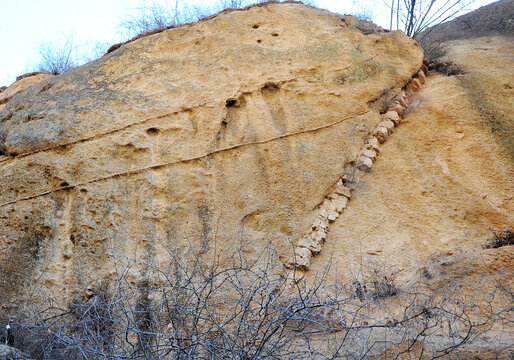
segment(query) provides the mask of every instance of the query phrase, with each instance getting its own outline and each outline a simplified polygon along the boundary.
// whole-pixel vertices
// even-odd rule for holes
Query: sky
[[[105,47],[128,39],[120,27],[121,18],[135,12],[140,5],[142,0],[0,0],[0,86],[7,86],[13,83],[17,76],[33,71],[38,58],[38,50],[41,43],[48,42],[61,42],[69,40],[77,47],[77,51],[82,54],[91,53],[91,49]],[[364,9],[373,16],[373,21],[384,27],[388,27],[388,9],[384,0],[316,0],[317,6],[341,13],[354,13]],[[205,6],[213,5],[217,0],[186,0],[187,2]],[[491,0],[477,0],[470,9],[474,9],[492,2]],[[150,0],[164,3],[167,0]]]

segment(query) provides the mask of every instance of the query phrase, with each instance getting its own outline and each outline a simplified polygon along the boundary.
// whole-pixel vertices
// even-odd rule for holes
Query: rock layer
[[[0,112],[0,139],[7,155],[0,156],[0,248],[5,255],[0,262],[0,270],[5,280],[0,286],[0,304],[24,287],[48,291],[66,300],[81,294],[89,283],[109,277],[120,254],[158,264],[166,264],[168,250],[180,255],[190,250],[200,253],[238,248],[257,258],[261,250],[270,244],[288,259],[296,243],[311,226],[318,206],[343,176],[347,162],[353,161],[369,139],[368,150],[378,151],[377,144],[368,136],[381,120],[391,101],[421,68],[423,54],[420,46],[400,32],[363,32],[334,14],[299,4],[287,3],[253,7],[243,12],[227,12],[207,20],[145,37],[124,45],[98,60],[36,84],[13,97]],[[334,218],[346,204],[347,189],[337,187],[327,217]],[[143,268],[130,275],[137,282],[145,277]]]
[[[406,86],[406,91],[401,91],[394,96],[389,107],[370,137],[366,141],[362,149],[355,160],[346,168],[345,172],[332,191],[325,198],[319,208],[310,230],[297,244],[294,255],[285,263],[286,267],[304,271],[309,270],[311,258],[319,254],[328,232],[329,224],[336,220],[345,208],[351,195],[351,189],[358,185],[362,173],[371,171],[373,163],[380,152],[379,143],[384,143],[401,121],[400,114],[392,109],[402,108],[401,114],[408,107],[409,99],[421,86],[421,80],[424,84],[429,71],[425,69],[417,74]],[[310,250],[309,254],[306,249]]]

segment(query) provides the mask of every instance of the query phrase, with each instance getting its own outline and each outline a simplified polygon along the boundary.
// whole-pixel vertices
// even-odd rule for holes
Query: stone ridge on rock
[[[400,116],[394,109],[400,105],[405,110],[408,105],[409,99],[425,82],[425,78],[428,74],[428,70],[420,70],[405,87],[405,91],[402,91],[395,95],[393,102],[378,124],[371,137],[367,139],[364,146],[351,167],[346,169],[345,173],[338,181],[333,191],[325,197],[319,207],[314,221],[309,232],[297,242],[295,252],[284,264],[286,268],[304,271],[309,271],[312,258],[320,253],[328,231],[330,223],[335,221],[344,210],[351,197],[351,188],[360,181],[359,176],[348,177],[348,174],[359,174],[355,171],[369,172],[380,151],[378,143],[384,143],[393,132],[394,128],[400,124],[402,120]]]

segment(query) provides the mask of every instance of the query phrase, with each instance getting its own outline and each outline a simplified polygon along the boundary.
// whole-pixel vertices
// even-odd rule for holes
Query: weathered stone
[[[416,92],[417,91],[421,88],[421,83],[419,79],[413,78],[410,83],[412,91]]]
[[[394,125],[393,121],[389,120],[382,120],[378,125],[379,129],[381,127],[383,127],[387,129],[389,134],[393,133],[395,125]]]
[[[68,239],[64,241],[62,255],[65,259],[70,259],[73,255],[73,245],[72,241]]]
[[[371,170],[373,163],[371,159],[365,156],[362,155],[357,159],[356,164],[356,168],[362,171],[367,171]]]
[[[325,241],[326,237],[326,231],[323,229],[319,229],[311,232],[310,235],[312,239],[322,243]]]
[[[338,194],[344,196],[348,199],[350,199],[351,195],[351,190],[344,185],[342,181],[343,180],[339,180],[334,191]]]
[[[339,214],[335,209],[334,210],[329,212],[328,219],[330,221],[334,221],[338,218]]]
[[[377,156],[377,154],[374,150],[370,149],[364,149],[360,151],[359,155],[361,155],[369,158],[373,161],[375,161]]]
[[[368,149],[374,150],[378,155],[380,153],[379,142],[377,138],[373,136],[368,139],[365,146]]]
[[[21,351],[13,347],[4,344],[0,344],[0,359],[4,360],[13,360],[17,359],[30,360],[32,359],[27,355]]]
[[[34,284],[64,304],[74,300],[66,297],[83,296],[85,289],[75,267],[97,280],[105,278],[115,265],[114,253],[142,256],[155,266],[170,265],[169,252],[152,250],[170,247],[180,256],[190,244],[197,251],[207,249],[206,259],[220,249],[230,249],[240,237],[244,223],[244,252],[251,260],[261,255],[261,250],[273,245],[282,255],[291,250],[283,239],[298,241],[313,224],[313,209],[342,174],[345,158],[355,158],[381,111],[373,105],[384,96],[383,89],[398,88],[407,82],[422,61],[423,51],[402,32],[381,32],[368,36],[350,25],[340,32],[341,16],[297,3],[267,3],[241,11],[226,11],[208,19],[139,38],[122,46],[99,59],[33,85],[11,98],[0,111],[0,153],[7,152],[0,160],[0,301],[8,304],[13,283]],[[331,205],[332,210],[318,209],[323,223],[338,217],[337,206]],[[222,253],[219,266],[228,265],[230,250]],[[347,50],[360,46],[364,49],[362,58]],[[131,281],[138,282],[143,274],[134,268]],[[74,236],[73,254],[64,241]],[[41,252],[19,250],[32,248],[41,245]],[[216,238],[216,246],[206,243]],[[364,63],[366,74],[360,76]]]
[[[430,75],[429,74],[429,70],[427,66],[426,64],[425,66],[424,62],[421,67],[421,69],[426,76]]]
[[[399,104],[403,106],[405,108],[408,106],[406,93],[403,91],[401,91],[394,99],[394,100],[399,102]]]
[[[297,246],[300,248],[305,248],[309,249],[312,253],[314,255],[318,254],[321,250],[321,242],[314,239],[309,236],[305,236],[299,240]]]
[[[335,208],[329,199],[325,198],[323,201],[322,206],[324,208],[328,210],[326,211],[332,212],[330,211],[335,211]]]
[[[385,120],[389,120],[393,122],[395,126],[398,126],[401,120],[400,116],[399,116],[398,112],[394,111],[395,110],[391,110],[389,111],[383,115],[382,119]]]
[[[417,73],[418,79],[423,86],[424,83],[425,85],[426,79],[425,73],[421,70]]]
[[[373,135],[377,138],[380,143],[384,143],[386,141],[389,134],[389,132],[387,128],[380,126],[376,128]]]
[[[321,219],[328,219],[329,211],[325,207],[321,207],[319,210],[318,215]]]
[[[14,83],[10,86],[4,89],[4,91],[0,92],[0,109],[4,108],[13,96],[24,91],[37,84],[49,78],[54,77],[54,75],[43,73],[35,73],[33,76],[23,77],[20,78]],[[48,81],[44,83],[49,83]]]
[[[312,227],[313,230],[317,230],[319,229],[324,230],[327,228],[328,224],[328,219],[325,217],[317,216],[313,222]]]
[[[336,199],[332,199],[332,203],[333,203],[335,208],[338,213],[341,213],[346,206],[348,201],[348,200],[346,197],[342,196]]]
[[[389,110],[394,111],[395,111],[401,116],[403,116],[406,108],[405,107],[401,105],[399,101],[395,101],[393,105]]]
[[[301,247],[297,247],[295,250],[295,255],[293,261],[294,261],[294,265],[292,266],[296,266],[299,270],[305,271],[308,271],[309,269],[312,256],[312,252],[309,249]]]

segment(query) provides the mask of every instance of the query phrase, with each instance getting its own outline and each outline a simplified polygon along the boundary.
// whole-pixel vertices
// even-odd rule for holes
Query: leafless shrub
[[[417,357],[436,358],[463,351],[493,327],[510,321],[508,314],[513,292],[503,285],[497,287],[485,305],[462,303],[455,294],[459,286],[440,292],[431,292],[420,288],[402,290],[401,297],[394,297],[398,290],[390,278],[380,276],[361,286],[361,293],[342,284],[328,284],[324,273],[311,286],[300,280],[298,274],[285,278],[274,274],[271,268],[277,260],[273,251],[269,250],[260,258],[252,262],[241,252],[236,252],[232,258],[232,266],[222,266],[218,256],[209,262],[203,255],[195,254],[188,261],[169,252],[170,262],[166,268],[135,259],[117,257],[121,266],[115,279],[98,282],[70,304],[59,304],[50,298],[10,322],[13,331],[9,339],[0,339],[38,359],[288,359],[393,358],[412,353]],[[143,269],[143,280],[135,281],[133,275]],[[496,309],[492,300],[505,304],[507,308]]]
[[[409,36],[414,38],[428,28],[437,25],[457,16],[464,11],[470,5],[475,1],[473,0],[392,0],[389,6],[390,10],[390,29],[401,29]]]
[[[448,76],[464,74],[465,73],[460,66],[450,61],[436,60],[434,60],[429,63],[428,67],[430,71],[434,71],[439,72]]]
[[[378,299],[383,299],[395,296],[399,293],[399,289],[395,285],[393,276],[388,276],[375,271],[371,279],[367,281],[355,280],[353,282],[353,294],[357,297],[362,300],[367,299],[377,300]]]
[[[75,58],[76,47],[72,40],[68,39],[62,42],[44,42],[40,44],[38,54],[39,52],[39,59],[36,67],[37,71],[41,72],[50,73],[56,75],[60,74],[78,65]]]
[[[131,37],[146,33],[149,33],[158,30],[168,29],[174,27],[190,22],[194,22],[202,19],[218,11],[218,7],[212,7],[195,5],[182,0],[175,0],[163,3],[155,1],[144,1],[128,15],[121,18],[120,27],[126,36]],[[242,6],[243,1],[239,0],[223,0],[221,4],[223,8],[232,7],[236,8]]]

